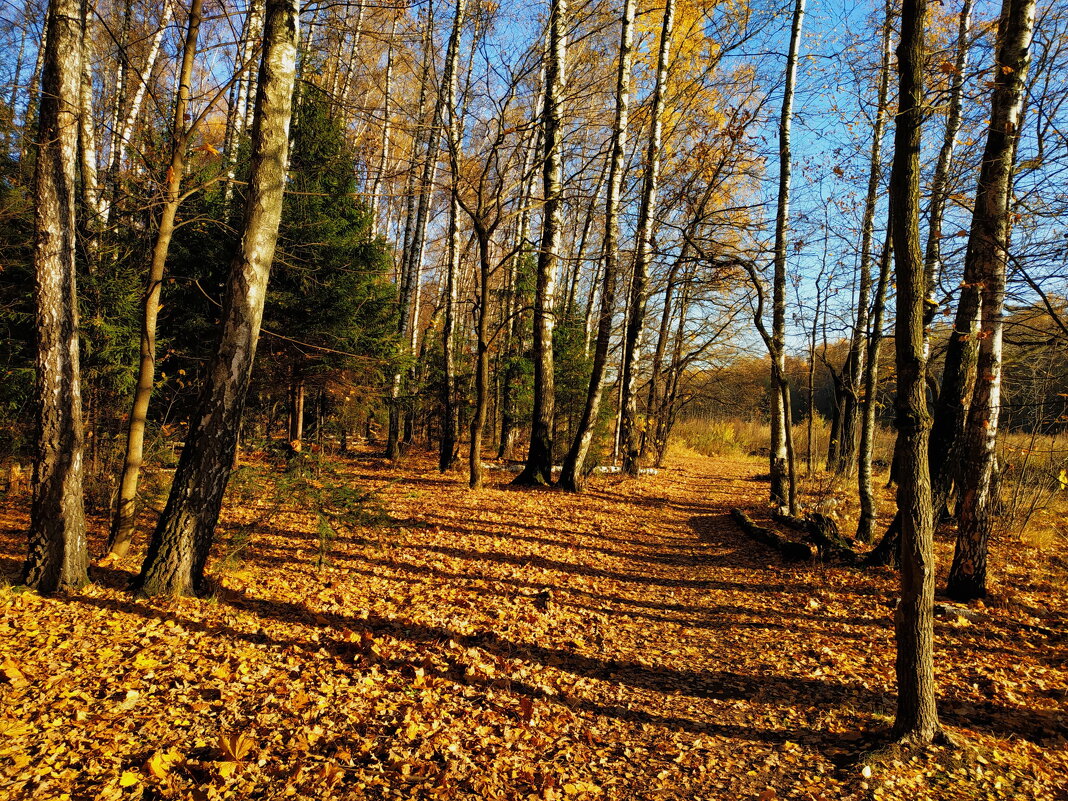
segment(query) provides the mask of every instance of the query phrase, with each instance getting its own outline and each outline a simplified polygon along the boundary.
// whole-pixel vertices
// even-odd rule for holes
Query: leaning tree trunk
[[[230,470],[260,329],[267,282],[277,239],[286,175],[297,47],[298,3],[294,0],[268,0],[263,53],[252,135],[252,158],[241,246],[233,262],[223,305],[223,321],[218,349],[208,366],[196,413],[194,413],[164,513],[155,529],[137,585],[146,595],[187,594],[204,590],[204,571]]]
[[[790,410],[784,406],[783,386],[785,382],[786,258],[792,164],[790,132],[799,47],[806,0],[796,0],[793,17],[779,130],[779,150],[780,164],[775,236],[772,296],[772,328],[770,345],[771,369],[771,414],[770,493],[772,503],[781,510],[788,508],[790,490],[788,486],[790,470],[786,445],[787,431],[790,425]]]
[[[946,593],[957,600],[970,600],[986,596],[987,552],[996,501],[993,482],[996,460],[995,448],[1000,407],[1002,322],[1009,240],[1009,204],[1016,143],[1019,133],[1025,85],[1030,62],[1030,49],[1035,12],[1035,0],[1004,0],[1000,22],[990,125],[979,180],[966,260],[975,264],[974,271],[980,282],[981,316],[976,379],[961,447],[961,486],[958,535]]]
[[[930,424],[926,395],[926,360],[923,331],[925,291],[919,232],[921,126],[923,118],[924,26],[927,0],[903,0],[901,15],[901,40],[898,47],[899,103],[895,134],[895,148],[890,184],[890,221],[896,269],[897,301],[896,336],[897,390],[896,409],[902,465],[897,497],[901,520],[901,597],[896,613],[898,702],[893,735],[905,744],[929,743],[941,733],[935,701],[933,622],[934,575],[933,520],[927,447]]]
[[[649,264],[652,258],[653,221],[658,193],[661,155],[664,95],[667,90],[667,77],[675,10],[675,0],[667,0],[663,16],[656,76],[650,113],[651,129],[646,155],[643,189],[639,207],[636,236],[636,247],[630,292],[629,312],[625,332],[622,371],[622,411],[621,434],[623,448],[622,471],[631,476],[638,476],[642,436],[638,419],[637,390],[637,375],[641,342],[648,297]]]
[[[156,332],[161,293],[167,257],[180,201],[180,189],[185,167],[185,156],[190,134],[186,128],[192,74],[201,19],[202,0],[192,0],[172,126],[172,153],[165,177],[165,191],[159,226],[153,250],[143,303],[138,372],[127,430],[126,452],[117,501],[108,544],[108,557],[117,559],[127,555],[134,533],[139,478],[142,464],[147,417],[154,379],[156,352]]]
[[[585,462],[589,452],[603,396],[605,371],[609,353],[619,269],[618,250],[619,228],[619,201],[625,164],[624,159],[625,140],[628,128],[635,6],[634,0],[624,0],[622,19],[619,61],[617,75],[615,121],[613,128],[611,158],[607,192],[604,243],[604,269],[597,334],[586,402],[571,445],[562,467],[560,483],[563,488],[573,491],[582,491],[585,481]]]
[[[34,249],[34,294],[37,349],[35,382],[37,435],[28,554],[22,571],[22,583],[46,593],[77,588],[86,583],[88,559],[82,489],[84,437],[81,410],[77,299],[75,262],[76,234],[75,199],[81,71],[82,19],[79,0],[51,0],[46,17],[47,36],[42,69],[38,143],[34,187],[35,240]]]
[[[553,344],[555,279],[561,246],[563,165],[562,158],[562,117],[566,64],[567,0],[551,0],[543,117],[543,228],[537,268],[534,320],[534,396],[530,444],[524,469],[513,482],[518,485],[548,485],[552,482],[554,402]]]

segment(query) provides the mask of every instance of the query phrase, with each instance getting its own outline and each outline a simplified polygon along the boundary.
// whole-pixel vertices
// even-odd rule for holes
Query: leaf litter
[[[125,591],[140,555],[95,571],[96,583],[74,596],[44,598],[7,586],[0,600],[0,798],[76,799],[576,799],[1050,799],[1066,797],[1068,665],[1065,607],[1064,556],[998,542],[994,599],[981,607],[982,621],[940,616],[936,623],[940,713],[957,745],[860,762],[884,737],[894,713],[892,609],[897,579],[890,571],[791,565],[744,537],[728,516],[733,506],[764,516],[760,463],[743,459],[678,458],[671,469],[637,480],[598,475],[585,495],[510,488],[508,473],[491,474],[487,488],[472,493],[457,474],[440,476],[429,458],[414,453],[400,466],[367,455],[345,463],[338,473],[381,506],[381,511],[324,531],[322,512],[280,504],[256,483],[230,493],[212,569],[218,591],[207,599],[140,599]],[[0,559],[13,581],[23,556],[27,504],[7,502],[0,517]],[[952,543],[938,543],[943,571]]]

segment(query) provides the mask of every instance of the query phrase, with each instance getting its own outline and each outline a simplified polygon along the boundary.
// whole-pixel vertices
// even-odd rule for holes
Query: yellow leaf
[[[138,774],[133,771],[127,770],[122,773],[119,780],[120,787],[130,787],[136,784],[140,781]]]
[[[162,663],[148,655],[145,651],[140,651],[135,657],[133,663],[133,667],[140,669],[153,669],[160,666]]]
[[[228,759],[235,762],[242,762],[254,746],[254,742],[250,736],[242,732],[237,734],[221,733],[218,742],[219,748]]]
[[[0,666],[0,671],[7,680],[13,687],[20,688],[28,685],[29,681],[12,659],[6,658]]]
[[[157,778],[161,779],[165,778],[172,768],[181,761],[182,757],[176,750],[172,748],[164,752],[162,751],[155,754],[147,761],[146,765],[150,773]]]
[[[217,764],[219,775],[223,778],[231,778],[237,770],[239,766],[237,762],[231,761],[224,761]]]

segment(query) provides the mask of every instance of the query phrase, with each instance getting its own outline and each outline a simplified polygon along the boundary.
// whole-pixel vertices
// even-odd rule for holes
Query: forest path
[[[0,641],[5,659],[0,698],[0,798],[142,798],[583,799],[1055,798],[1068,772],[1063,701],[1068,681],[1062,622],[1064,590],[1019,591],[980,627],[938,622],[942,717],[967,744],[963,757],[934,752],[863,775],[847,759],[887,726],[893,715],[891,610],[897,579],[891,572],[791,565],[744,537],[727,515],[733,505],[760,517],[766,488],[763,461],[682,456],[654,477],[596,476],[586,494],[510,487],[506,471],[490,471],[487,488],[471,492],[458,472],[441,476],[428,455],[412,454],[399,466],[369,455],[341,463],[343,479],[376,493],[364,524],[325,538],[315,515],[276,468],[254,462],[231,487],[212,570],[221,586],[212,599],[137,599],[124,590],[140,555],[95,574],[97,583],[76,596],[50,599],[0,590]],[[22,553],[26,510],[11,504],[3,509],[2,565],[13,576]],[[1058,612],[1042,617],[1041,596]]]

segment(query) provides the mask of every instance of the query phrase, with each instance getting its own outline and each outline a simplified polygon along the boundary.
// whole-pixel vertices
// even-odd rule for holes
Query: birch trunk
[[[455,320],[458,292],[457,285],[460,262],[459,204],[457,200],[458,184],[458,158],[461,145],[460,112],[457,108],[458,80],[457,68],[460,40],[464,17],[464,0],[456,0],[453,23],[446,54],[445,72],[443,80],[447,95],[442,113],[448,115],[447,134],[450,170],[450,206],[449,211],[444,320],[442,332],[444,361],[444,378],[442,391],[443,409],[442,432],[439,456],[439,470],[444,473],[454,465],[457,453],[458,417],[456,379],[455,338]]]
[[[562,117],[566,68],[568,9],[566,0],[551,0],[543,116],[543,230],[538,258],[534,318],[534,396],[530,444],[525,467],[513,483],[519,485],[548,485],[552,483],[554,402],[553,345],[555,279],[561,246],[563,165],[562,158]]]
[[[961,447],[962,463],[968,467],[961,474],[959,525],[955,552],[946,593],[957,600],[971,600],[986,596],[988,543],[996,504],[996,492],[993,486],[1000,402],[1003,312],[1010,229],[1009,216],[1016,141],[1019,135],[1025,86],[1031,58],[1030,50],[1035,14],[1035,0],[1004,0],[1000,20],[990,127],[979,180],[966,260],[975,263],[975,272],[980,284],[981,318],[977,373]]]
[[[252,162],[241,245],[232,265],[224,299],[223,320],[218,350],[209,363],[197,410],[193,416],[166,507],[153,534],[137,586],[146,595],[188,594],[205,590],[204,573],[223,496],[230,472],[260,328],[268,277],[276,246],[288,160],[289,136],[297,50],[298,6],[296,0],[268,0],[263,52],[252,138]]]
[[[571,446],[562,466],[560,486],[571,491],[583,491],[586,476],[585,462],[589,452],[604,393],[604,378],[608,360],[619,271],[619,201],[625,165],[624,152],[629,124],[630,89],[633,54],[633,30],[635,15],[635,0],[624,0],[621,23],[620,52],[617,73],[615,118],[612,136],[608,185],[605,208],[604,265],[596,341],[586,403]]]
[[[635,261],[630,291],[630,305],[625,334],[622,376],[622,411],[621,434],[623,452],[622,469],[626,475],[638,476],[642,436],[642,430],[638,418],[637,393],[637,376],[640,348],[647,305],[649,265],[651,260],[653,220],[658,192],[662,138],[663,98],[667,89],[668,65],[674,21],[675,0],[666,0],[661,30],[657,67],[651,110],[651,132],[646,154],[645,171],[637,224]]]
[[[779,181],[775,236],[772,293],[772,328],[770,341],[771,375],[771,416],[770,493],[772,503],[782,510],[789,508],[789,466],[786,440],[790,422],[790,410],[784,406],[785,362],[786,277],[786,258],[792,166],[791,141],[791,124],[799,45],[805,8],[805,0],[796,0],[793,16],[779,131]]]
[[[82,17],[79,0],[51,0],[46,17],[47,36],[43,61],[34,188],[34,294],[36,343],[35,382],[37,439],[32,484],[32,503],[27,557],[22,570],[22,583],[45,593],[77,588],[88,582],[88,562],[82,488],[84,436],[81,412],[77,298],[75,259],[76,237],[75,200],[82,47]]]

